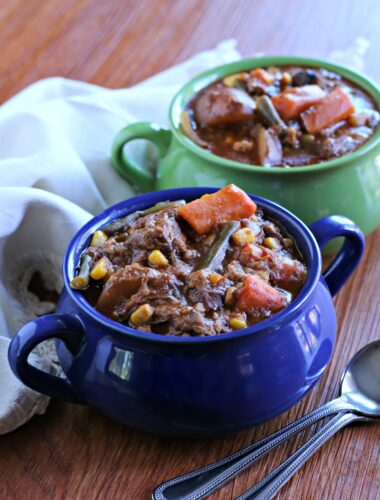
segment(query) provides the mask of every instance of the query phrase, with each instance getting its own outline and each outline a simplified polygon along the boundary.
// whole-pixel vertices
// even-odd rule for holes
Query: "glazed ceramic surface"
[[[253,166],[236,162],[216,156],[199,147],[179,131],[179,115],[191,97],[203,87],[229,74],[257,67],[275,65],[302,65],[323,67],[340,74],[366,90],[373,98],[380,109],[380,87],[367,77],[346,67],[315,59],[287,56],[265,56],[251,58],[224,65],[200,74],[183,87],[173,100],[169,114],[170,130],[164,128],[159,125],[145,122],[129,125],[118,134],[114,141],[112,152],[113,165],[119,172],[143,191],[188,186],[212,186],[221,187],[229,183],[235,183],[244,189],[270,199],[284,206],[308,224],[324,216],[331,214],[345,215],[355,221],[366,234],[375,229],[380,223],[380,129],[378,129],[369,141],[356,151],[340,158],[315,165],[288,168]],[[155,174],[147,171],[133,161],[123,150],[125,143],[138,138],[146,138],[157,146],[160,157]]]
[[[98,313],[79,292],[71,289],[69,284],[81,254],[86,247],[93,232],[114,219],[164,200],[185,199],[189,201],[216,190],[209,188],[185,188],[150,193],[131,199],[109,208],[86,224],[73,239],[66,253],[63,266],[64,287],[56,314],[41,317],[25,325],[10,343],[9,359],[12,370],[28,386],[47,395],[75,403],[87,403],[119,421],[134,427],[166,434],[193,436],[214,435],[238,430],[259,424],[285,411],[303,397],[320,378],[330,359],[335,344],[336,320],[332,297],[344,283],[359,262],[364,246],[364,238],[358,227],[347,218],[331,216],[318,221],[309,229],[295,216],[272,202],[253,196],[254,201],[265,211],[266,216],[278,221],[296,241],[305,259],[308,271],[307,280],[301,293],[286,309],[265,321],[242,330],[211,337],[175,337],[137,331],[115,322]],[[52,338],[57,339],[57,351],[67,379],[54,377],[28,364],[28,354],[39,343]],[[345,236],[345,244],[336,259],[322,277],[320,248],[336,235]]]

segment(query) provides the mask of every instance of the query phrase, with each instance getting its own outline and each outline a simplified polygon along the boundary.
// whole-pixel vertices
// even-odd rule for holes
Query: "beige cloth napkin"
[[[7,359],[9,340],[23,324],[36,316],[53,311],[53,304],[41,301],[27,289],[30,278],[36,270],[42,274],[48,287],[60,291],[62,285],[60,267],[63,254],[74,233],[94,214],[113,204],[134,194],[132,187],[117,175],[110,163],[110,150],[113,137],[126,124],[142,120],[156,121],[166,125],[170,101],[179,88],[195,75],[209,68],[238,59],[240,55],[233,41],[226,41],[131,88],[112,90],[81,82],[58,78],[50,78],[31,85],[0,107],[0,434],[10,432],[27,421],[36,413],[44,413],[48,403],[48,398],[28,389],[15,378],[10,370]],[[38,348],[32,362],[51,371],[56,371],[54,364],[54,348],[51,342]],[[144,149],[136,145],[133,154],[143,156]]]

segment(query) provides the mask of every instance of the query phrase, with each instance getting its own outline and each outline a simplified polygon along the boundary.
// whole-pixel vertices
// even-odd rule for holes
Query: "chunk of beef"
[[[284,254],[280,254],[267,248],[253,244],[246,244],[241,250],[239,258],[241,263],[261,276],[265,280],[269,279],[271,284],[288,291],[293,294],[298,293],[304,282],[306,275],[306,268],[304,264],[299,261]]]
[[[232,281],[236,283],[238,282],[242,282],[244,281],[246,277],[246,273],[238,260],[234,260],[227,264],[226,271],[226,276]],[[241,251],[237,248],[237,252]]]
[[[125,239],[119,242],[117,237],[111,237],[105,242],[101,248],[95,249],[103,255],[101,256],[106,256],[112,263],[116,267],[121,267],[126,265],[130,263],[132,259],[132,250],[126,243]]]
[[[187,242],[185,233],[181,229],[176,219],[178,208],[172,208],[167,210],[163,210],[143,217],[138,220],[128,236],[126,240],[125,245],[134,251],[142,249],[147,250],[159,249],[165,253],[175,250],[181,253],[187,251]]]
[[[216,313],[211,317],[206,316],[202,313],[191,307],[184,307],[179,310],[179,314],[170,322],[169,333],[173,335],[181,336],[186,335],[197,335],[210,336],[229,331],[230,329],[228,322],[229,316],[224,310]]]
[[[350,136],[342,135],[338,137],[322,137],[318,140],[314,141],[313,149],[315,153],[324,158],[328,158],[341,156],[347,153],[356,149],[360,141],[356,140]]]
[[[97,309],[106,315],[118,321],[123,321],[128,317],[132,310],[146,303],[152,306],[175,303],[180,305],[183,300],[180,290],[183,284],[171,273],[162,272],[135,263],[115,272],[106,283],[98,300]]]
[[[187,282],[187,291],[189,299],[195,304],[198,303],[203,303],[207,310],[217,310],[223,307],[225,291],[231,282],[227,279],[223,278],[218,285],[212,285],[209,279],[210,272],[206,270],[201,270],[190,273]]]

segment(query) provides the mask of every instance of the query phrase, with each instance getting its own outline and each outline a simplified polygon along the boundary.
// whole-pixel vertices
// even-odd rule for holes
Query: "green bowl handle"
[[[161,158],[165,155],[170,144],[172,136],[171,131],[157,124],[148,122],[139,122],[127,126],[120,131],[116,136],[112,145],[112,162],[115,169],[128,180],[138,186],[141,191],[150,191],[155,189],[155,174],[146,170],[135,162],[124,153],[123,149],[126,143],[136,139],[145,139],[151,141],[157,148]]]

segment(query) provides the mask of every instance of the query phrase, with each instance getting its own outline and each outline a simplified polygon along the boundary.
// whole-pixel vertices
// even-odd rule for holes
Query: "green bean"
[[[129,227],[134,222],[139,218],[147,215],[155,213],[168,208],[184,205],[186,203],[185,200],[177,200],[175,201],[168,201],[160,202],[144,210],[137,211],[130,214],[122,218],[115,220],[112,223],[100,229],[108,235]]]
[[[145,210],[141,212],[141,216],[143,216],[158,212],[162,210],[174,207],[181,206],[186,204],[185,200],[177,200],[175,201],[168,201],[160,202]]]
[[[92,259],[90,255],[86,253],[82,254],[80,268],[78,274],[71,280],[70,284],[71,288],[78,290],[82,290],[87,288],[89,284],[90,276],[90,263]]]
[[[203,257],[197,266],[195,270],[207,269],[212,270],[216,270],[221,264],[223,260],[226,253],[231,235],[236,232],[240,225],[239,221],[229,221],[223,225],[221,230],[214,241],[209,250]]]
[[[256,108],[259,113],[267,125],[271,126],[278,125],[282,130],[286,128],[285,124],[279,115],[272,102],[270,98],[266,95],[265,95],[258,98],[256,102]]]

